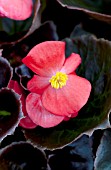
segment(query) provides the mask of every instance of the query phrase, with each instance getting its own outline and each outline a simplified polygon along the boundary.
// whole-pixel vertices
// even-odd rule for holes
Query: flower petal
[[[20,121],[19,126],[20,126],[26,129],[33,129],[38,126],[36,125],[38,124],[36,124],[30,119],[28,115],[27,116],[26,115],[24,119],[23,117]]]
[[[67,74],[74,72],[80,64],[81,63],[81,59],[79,55],[79,54],[72,53],[66,60],[63,67],[62,66],[61,72],[65,72]]]
[[[51,113],[44,108],[42,104],[40,95],[39,95],[35,93],[31,93],[27,96],[26,101],[26,108],[29,116],[33,121],[35,123],[38,125],[43,127],[46,128],[52,127],[58,125],[64,118],[64,116],[58,116]]]
[[[66,116],[64,117],[64,121],[67,121],[71,118],[73,118],[77,116],[78,115],[78,111],[77,113],[71,114],[71,117]]]
[[[45,77],[41,77],[36,75],[34,75],[32,79],[28,82],[27,86],[28,90],[35,93],[42,94],[44,90],[48,87],[49,83],[49,78]]]
[[[22,108],[23,114],[25,117],[21,119],[19,125],[24,128],[31,129],[35,128],[37,125],[33,122],[32,121],[29,117],[26,111],[25,100],[25,94],[24,94],[22,89],[20,85],[19,85],[17,81],[11,80],[9,83],[8,88],[12,89],[17,93],[22,96],[21,97],[20,99],[22,104]]]
[[[72,74],[71,73],[68,77],[67,83],[66,86],[65,86],[60,89],[55,89],[50,86],[45,90],[42,96],[42,102],[44,107],[51,112],[58,115],[71,117],[73,113],[73,116],[75,116],[80,109],[85,105],[89,97],[91,89],[91,85],[89,81],[84,78],[82,78],[76,75]]]
[[[17,20],[24,20],[28,18],[31,14],[32,13],[32,9],[33,5],[32,0],[10,0],[12,1],[8,0],[0,0],[0,16],[5,17],[6,17]]]
[[[50,76],[55,75],[55,73],[61,69],[65,59],[65,44],[64,42],[56,41],[48,41],[41,43],[37,45],[33,48],[32,49],[24,59],[22,60],[24,64],[32,70],[32,71],[41,76],[52,77]]]

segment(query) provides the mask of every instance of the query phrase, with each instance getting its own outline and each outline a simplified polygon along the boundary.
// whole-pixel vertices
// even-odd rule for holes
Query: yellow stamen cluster
[[[59,72],[58,71],[54,77],[53,75],[49,81],[50,82],[52,87],[56,89],[63,88],[61,87],[65,86],[68,79],[68,77],[65,73]]]

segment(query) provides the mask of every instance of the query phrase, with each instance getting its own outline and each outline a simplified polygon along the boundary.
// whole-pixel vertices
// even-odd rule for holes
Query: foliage
[[[60,168],[66,170],[85,170],[101,170],[99,169],[108,170],[111,168],[110,159],[110,148],[111,144],[110,140],[111,132],[110,125],[111,117],[110,113],[111,109],[111,9],[110,11],[111,1],[99,0],[95,1],[89,0],[39,0],[33,0],[33,9],[32,14],[28,19],[20,21],[2,17],[0,20],[0,77],[0,143],[0,170],[17,169],[23,170],[28,169],[49,169],[56,170]],[[33,47],[38,44],[45,41],[58,41],[65,42],[65,54],[67,59],[73,52],[80,55],[82,59],[82,63],[76,70],[77,75],[85,78],[91,82],[92,90],[88,102],[78,113],[77,117],[63,122],[56,126],[51,128],[44,128],[34,125],[33,129],[26,129],[26,127],[20,126],[20,122],[24,117],[23,105],[25,107],[25,98],[29,95],[29,91],[27,88],[27,84],[32,78],[34,74],[31,70],[22,63],[22,59],[26,56]],[[16,91],[16,87],[9,86],[12,80],[17,82],[18,85],[21,90]],[[14,153],[16,149],[17,154]]]

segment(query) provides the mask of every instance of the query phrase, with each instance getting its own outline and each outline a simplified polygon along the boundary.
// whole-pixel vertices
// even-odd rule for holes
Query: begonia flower
[[[34,123],[42,127],[47,128],[55,126],[62,122],[65,118],[65,116],[61,116],[53,114],[47,110],[45,108],[42,103],[41,99],[41,95],[40,95],[36,93],[31,93],[27,96],[26,101],[26,108],[28,112],[29,117],[33,120]]]
[[[58,116],[62,116],[66,120],[72,117],[76,117],[78,113],[78,112],[86,103],[89,97],[91,89],[91,85],[89,81],[88,80],[77,75],[76,75],[75,71],[81,62],[81,58],[80,58],[79,54],[72,53],[66,60],[65,55],[65,42],[57,41],[47,41],[39,44],[32,48],[32,49],[24,59],[22,60],[24,64],[32,70],[35,74],[32,79],[28,82],[27,87],[30,92],[31,92],[27,98],[26,101],[26,108],[29,115],[34,122],[36,122],[37,117],[41,115],[41,120],[44,116],[47,125],[47,121],[48,119],[46,111],[52,113],[54,116],[53,123],[57,115]],[[45,113],[42,108],[40,110],[40,105],[46,109]],[[29,106],[31,105],[32,103],[32,112]],[[40,119],[39,117],[39,121],[41,121]],[[39,97],[37,96],[40,95]]]
[[[22,106],[22,111],[24,116],[20,121],[19,125],[24,128],[31,129],[35,128],[37,126],[29,117],[26,111],[25,98],[25,94],[24,94],[22,89],[20,85],[19,85],[17,81],[11,80],[9,83],[8,88],[12,89],[21,96],[20,98]]]
[[[32,12],[33,4],[32,0],[0,0],[0,16],[3,17],[7,17],[11,19],[18,20],[24,20],[30,17],[30,16]]]

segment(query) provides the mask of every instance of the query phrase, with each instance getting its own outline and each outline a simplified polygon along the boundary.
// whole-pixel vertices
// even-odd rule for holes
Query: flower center
[[[54,77],[53,75],[49,81],[50,82],[52,87],[56,89],[63,88],[61,87],[65,86],[68,79],[68,77],[65,73],[59,72],[58,71]]]

